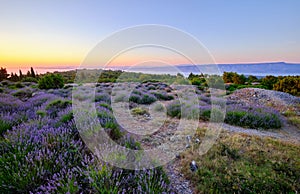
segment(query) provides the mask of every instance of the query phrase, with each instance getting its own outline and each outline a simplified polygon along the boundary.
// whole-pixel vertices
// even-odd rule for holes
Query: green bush
[[[154,96],[146,94],[144,94],[141,99],[140,104],[150,104],[156,101],[157,100]]]
[[[52,108],[63,109],[72,104],[72,102],[68,100],[55,100],[51,102],[46,106],[46,110],[48,110]]]
[[[176,117],[180,118],[181,116],[181,105],[180,101],[175,101],[171,103],[167,106],[167,115],[171,117]]]
[[[276,114],[265,112],[256,112],[236,111],[230,111],[226,113],[225,122],[226,123],[233,125],[258,129],[263,128],[261,129],[266,129],[279,128],[282,126],[280,118]]]
[[[158,105],[157,103],[154,107],[154,109],[156,112],[160,112],[164,111],[165,108],[164,105],[159,103]]]
[[[11,129],[12,128],[12,124],[9,123],[0,119],[0,136],[2,136],[6,131]]]
[[[21,83],[19,82],[15,84],[16,88],[21,88],[26,87]]]
[[[225,83],[243,84],[245,83],[246,79],[247,78],[243,75],[244,74],[240,75],[235,72],[224,72],[223,75],[223,79]]]
[[[300,128],[300,117],[296,116],[291,116],[293,117],[289,117],[288,120],[291,124],[296,126],[296,128],[297,126],[299,130]]]
[[[52,118],[57,116],[58,115],[57,113],[63,109],[64,109],[71,105],[72,103],[71,101],[67,100],[55,100],[51,102],[46,106],[46,110],[49,116],[52,117]]]
[[[139,107],[135,107],[137,108],[133,108],[131,111],[133,115],[141,115],[150,114],[147,112],[148,111]]]
[[[109,135],[111,139],[116,140],[120,139],[123,135],[123,134],[119,128],[118,124],[114,122],[107,122],[104,127],[104,128],[109,129]]]
[[[142,96],[138,95],[134,95],[136,94],[130,96],[129,99],[130,102],[133,102],[139,104],[150,104],[156,101],[157,101],[157,99],[154,95],[150,94],[145,94],[147,93],[140,95]]]
[[[66,114],[61,117],[60,122],[65,123],[66,123],[72,120],[73,118],[73,112],[70,112]]]
[[[289,93],[293,95],[300,96],[300,76],[286,76],[278,81],[278,82],[273,85],[273,90],[281,91],[284,92]]]
[[[163,100],[167,100],[165,101],[172,100],[174,99],[174,96],[166,94],[166,93],[153,92],[152,94],[158,99]]]
[[[103,107],[111,111],[112,111],[112,107],[108,104],[104,103],[100,103],[99,106]]]
[[[25,82],[31,82],[38,83],[38,80],[36,78],[30,77],[26,77],[24,78],[20,81]]]
[[[1,84],[4,86],[8,86],[11,85],[11,82],[7,80],[3,80],[2,82],[1,80]]]
[[[134,150],[142,150],[141,144],[138,142],[133,139],[135,138],[130,137],[126,139],[124,143],[124,146],[129,149]]]
[[[206,121],[208,121],[208,120],[212,122],[220,122],[224,121],[225,112],[224,114],[220,109],[214,108],[211,109],[205,110],[200,114],[200,118]]]
[[[278,80],[278,78],[276,77],[271,75],[267,75],[267,76],[263,78],[261,84],[267,88],[268,89],[272,90],[275,83],[276,84]]]
[[[37,114],[38,116],[43,118],[44,117],[45,117],[47,113],[45,111],[41,110],[37,110],[36,112],[36,116]]]
[[[63,77],[59,74],[48,74],[44,76],[38,81],[38,87],[41,89],[55,89],[62,88],[64,86],[64,82]]]
[[[19,98],[21,99],[24,99],[32,97],[32,93],[33,93],[31,90],[27,89],[23,89],[19,90],[12,95]]]

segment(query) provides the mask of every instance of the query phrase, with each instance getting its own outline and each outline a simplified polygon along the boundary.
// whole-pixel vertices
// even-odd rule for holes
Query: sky
[[[35,0],[0,0],[0,65],[7,68],[36,67],[64,67],[80,65],[91,50],[102,40],[108,37],[113,33],[122,29],[138,25],[151,24],[166,25],[188,33],[201,42],[212,56],[216,63],[241,63],[264,62],[277,62],[282,61],[296,63],[300,63],[300,0],[189,0],[185,1],[157,0],[96,1],[88,0],[45,0],[41,1]],[[118,64],[128,65],[141,55],[141,51],[128,53],[116,60]],[[171,62],[179,64],[187,62],[178,59]],[[148,58],[157,53],[148,50]],[[172,58],[167,53],[166,58]]]

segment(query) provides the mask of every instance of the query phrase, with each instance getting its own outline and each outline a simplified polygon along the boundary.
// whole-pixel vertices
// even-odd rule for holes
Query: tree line
[[[6,69],[6,68],[1,67],[0,70],[0,81],[7,80],[14,81],[12,82],[22,81],[37,82],[38,75],[35,72],[32,66],[30,69],[31,70],[28,70],[26,74],[22,74],[24,73],[20,70],[19,71],[19,76],[17,73],[13,73],[9,74],[8,73]]]
[[[19,69],[19,76],[15,73],[8,74],[6,68],[0,67],[0,81],[4,80],[8,80],[16,82],[20,81],[25,82],[39,82],[39,83],[43,89],[54,87],[57,85],[62,88],[62,83],[73,83],[75,79],[87,82],[96,80],[100,83],[103,82],[130,81],[153,81],[157,80],[169,83],[186,83],[188,82],[199,87],[200,90],[209,87],[220,87],[225,84],[227,90],[231,91],[247,87],[255,87],[285,92],[293,95],[300,96],[300,76],[278,76],[268,75],[262,78],[258,78],[252,75],[247,76],[233,72],[224,72],[222,76],[216,75],[212,75],[196,74],[190,73],[186,80],[183,75],[179,74],[175,76],[166,74],[167,75],[157,75],[140,73],[130,72],[125,72],[118,70],[115,71],[111,70],[104,70],[96,74],[94,70],[74,70],[70,71],[49,73],[42,75],[36,74],[32,66],[25,75]],[[52,79],[53,84],[48,86],[46,83],[50,83]],[[55,76],[50,76],[51,74],[55,74]]]
[[[245,75],[234,72],[224,72],[221,77],[224,85],[225,82],[226,89],[232,91],[238,89],[249,87],[253,87],[266,89],[280,91],[284,92],[289,93],[296,96],[300,96],[300,76],[278,76],[268,75],[262,78],[257,78],[256,76],[250,75],[247,78]],[[206,87],[211,79],[218,76],[211,76],[201,74],[197,75],[191,73],[188,78],[192,84],[201,87]]]

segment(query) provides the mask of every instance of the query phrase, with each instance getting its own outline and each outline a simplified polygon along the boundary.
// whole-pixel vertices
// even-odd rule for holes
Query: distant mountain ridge
[[[240,74],[251,75],[260,76],[273,75],[277,76],[282,75],[300,75],[300,63],[295,63],[275,62],[272,62],[268,63],[253,63],[231,64],[217,64],[218,67],[221,73],[225,72],[223,71],[230,72],[236,72]],[[197,65],[197,67],[196,67],[192,65],[179,65],[178,68],[183,71],[186,72],[196,72],[210,65]]]
[[[178,73],[182,74],[187,77],[190,73],[199,74],[203,72],[208,72],[205,70],[210,69],[214,70],[212,74],[223,74],[223,72],[236,72],[240,74],[248,75],[252,75],[262,77],[268,75],[281,76],[294,75],[300,75],[300,63],[271,62],[270,62],[264,63],[253,63],[231,64],[216,64],[218,68],[212,67],[212,64],[202,65],[193,65],[187,64],[164,66],[152,66],[143,67],[139,66],[131,67],[123,67],[109,68],[112,69],[118,69],[128,71],[148,73],[157,74],[171,74],[175,75]]]

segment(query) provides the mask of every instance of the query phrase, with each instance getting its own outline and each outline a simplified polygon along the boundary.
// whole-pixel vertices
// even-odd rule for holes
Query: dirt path
[[[299,114],[299,98],[290,95],[282,92],[270,91],[271,90],[254,89],[245,89],[239,90],[227,97],[229,99],[245,105],[258,105],[270,106],[282,113],[287,110],[292,110]],[[178,119],[172,119],[168,118],[166,123],[159,130],[144,138],[138,139],[144,149],[149,149],[163,145],[168,141],[172,143],[175,148],[186,144],[186,135],[191,135],[193,134],[188,134],[181,136],[177,134],[177,128],[179,121]],[[282,129],[272,130],[260,130],[244,128],[230,125],[224,123],[222,126],[222,130],[231,133],[241,133],[253,136],[264,137],[268,137],[290,142],[300,142],[300,129],[287,123],[285,119]],[[191,194],[194,192],[190,181],[185,178],[181,172],[180,159],[175,159],[164,166],[164,167],[171,183],[171,185],[175,193],[186,194]],[[216,124],[210,124],[207,122],[200,122],[198,127],[203,128],[218,126]],[[139,127],[142,131],[144,127],[142,122]]]
[[[250,129],[229,125],[224,123],[222,126],[222,130],[227,131],[233,133],[241,133],[249,135],[253,135],[261,137],[269,137],[285,141],[294,142],[300,142],[300,130],[293,126],[286,124],[281,129],[265,131],[262,130]],[[179,146],[186,143],[186,138],[177,138],[176,133],[176,128],[179,121],[178,119],[170,119],[167,125],[163,126],[160,130],[149,136],[145,138],[139,140],[145,149],[150,149],[159,146],[163,144],[167,141],[172,141],[174,144]],[[181,172],[181,168],[180,164],[179,159],[175,159],[170,162],[164,167],[167,174],[171,183],[174,193],[187,194],[193,194],[193,189],[189,180],[185,179],[185,178]],[[200,122],[198,127],[208,127],[209,123],[207,122]],[[215,126],[212,123],[211,127]]]
[[[241,133],[249,135],[253,135],[261,137],[269,137],[279,139],[285,141],[296,142],[300,142],[300,130],[296,127],[289,124],[284,124],[284,125],[281,129],[267,130],[261,130],[245,128],[230,125],[223,123],[222,129],[226,131],[232,132],[235,133]],[[202,127],[207,127],[208,125],[208,123],[200,123],[199,126]]]

